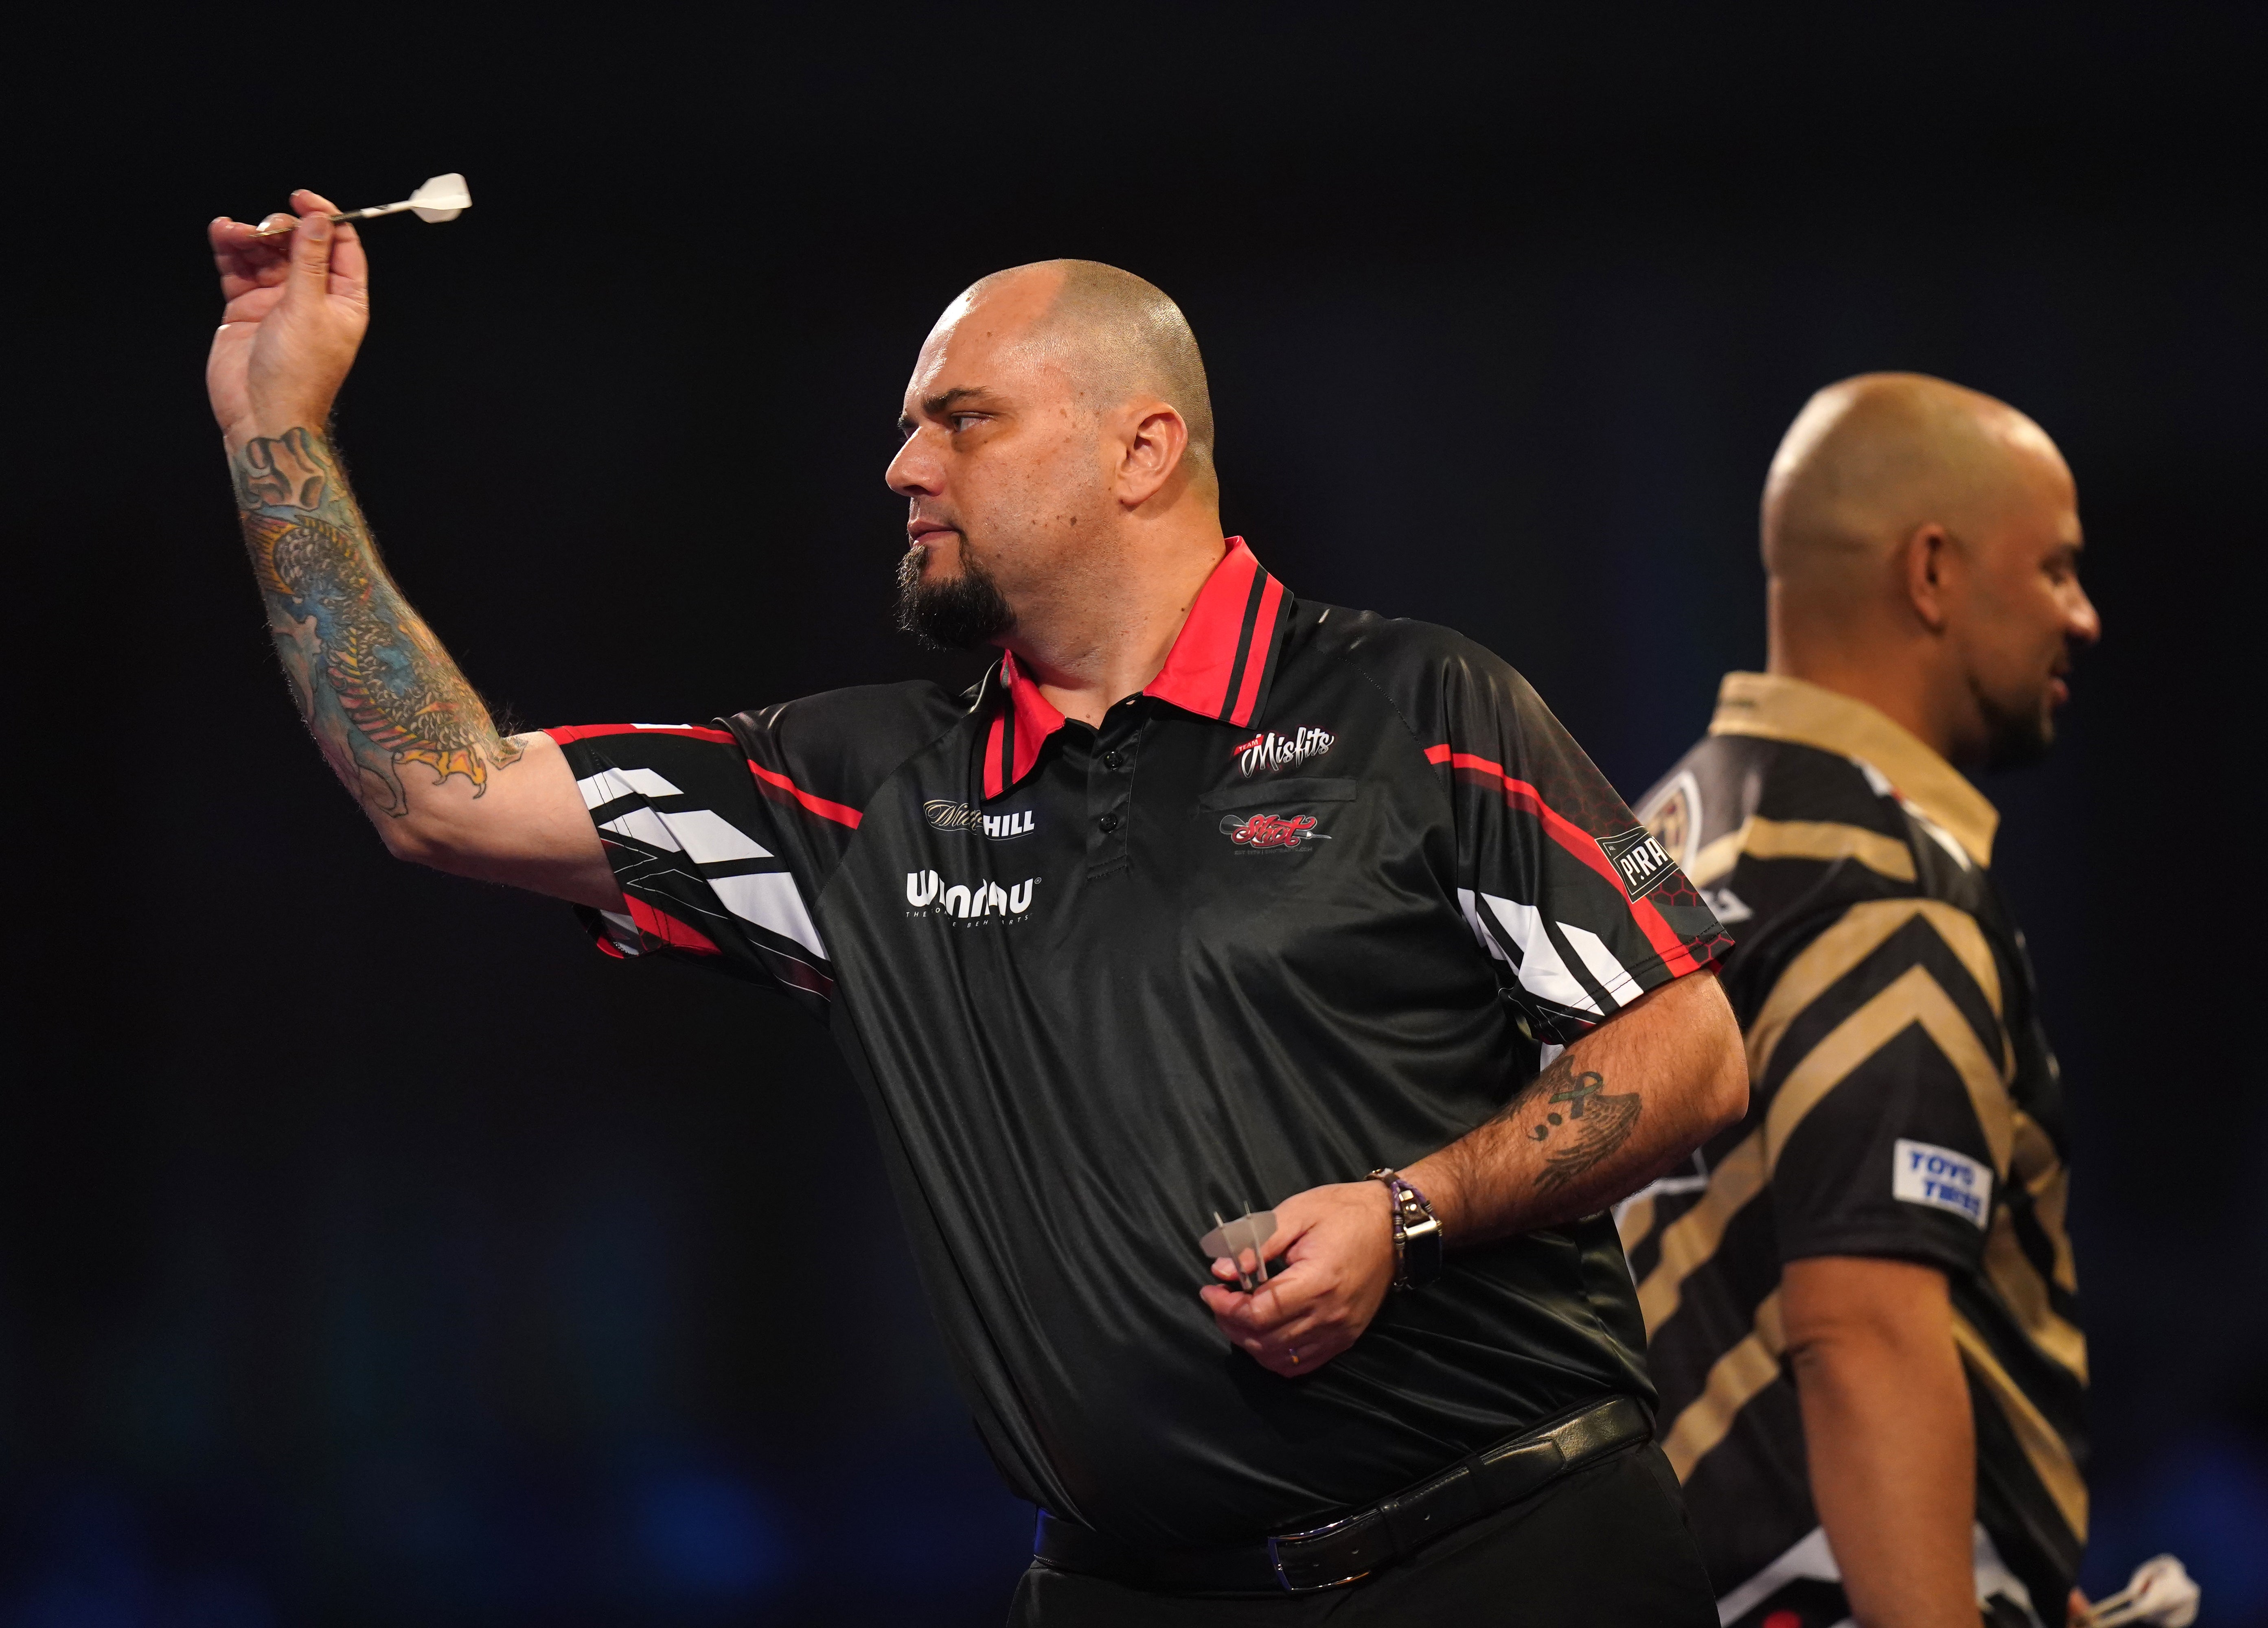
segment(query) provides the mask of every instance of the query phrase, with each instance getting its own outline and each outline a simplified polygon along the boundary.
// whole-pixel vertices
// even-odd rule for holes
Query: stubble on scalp
[[[962,297],[972,304],[1002,281],[1041,273],[1059,278],[1054,296],[1028,335],[1028,342],[1049,350],[1074,382],[1074,389],[1088,410],[1100,413],[1143,396],[1170,404],[1187,425],[1189,440],[1184,457],[1194,478],[1214,480],[1215,429],[1206,371],[1195,335],[1180,307],[1159,288],[1137,275],[1101,262],[1065,258],[1010,268],[983,278]]]
[[[1127,271],[1099,262],[1068,259],[1028,264],[992,274],[972,285],[948,308],[946,321],[965,315],[1006,281],[1043,275],[1057,279],[1053,294],[1021,342],[1044,350],[1069,378],[1082,408],[1095,415],[1143,397],[1165,401],[1181,415],[1189,434],[1182,461],[1193,481],[1216,489],[1213,416],[1204,363],[1193,333],[1178,305],[1153,284]],[[901,560],[897,573],[895,620],[900,628],[932,649],[968,649],[998,642],[1014,630],[1015,617],[997,580],[973,557],[964,533],[954,575],[940,578],[929,569],[924,549],[917,546]]]
[[[1830,590],[1837,578],[1862,572],[1926,524],[1940,523],[1955,538],[1998,517],[2021,499],[2025,461],[2041,453],[2056,458],[2052,443],[2032,420],[1993,397],[1925,374],[1880,373],[1848,378],[1815,393],[1792,424],[1774,458],[1763,501],[1763,560],[1771,576],[1795,585]]]
[[[1763,501],[1761,552],[1782,613],[1834,627],[1886,590],[1883,572],[1903,545],[1923,525],[1940,524],[1955,548],[1968,549],[2032,496],[2039,461],[2062,462],[2051,439],[2030,418],[1993,397],[1924,374],[1878,373],[1848,378],[1815,393],[1792,424],[1774,458]],[[2016,705],[1990,693],[1973,673],[1970,688],[1986,730],[1985,766],[2000,769],[2032,762],[2047,753],[2054,736],[2052,715],[2042,695]]]

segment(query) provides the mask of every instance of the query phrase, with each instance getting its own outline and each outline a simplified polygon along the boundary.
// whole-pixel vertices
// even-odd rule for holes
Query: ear
[[[1118,498],[1128,509],[1138,508],[1157,495],[1180,471],[1189,439],[1188,427],[1179,413],[1168,404],[1153,402],[1129,410],[1130,423],[1125,430],[1117,476]]]
[[[1918,528],[1904,542],[1900,562],[1904,591],[1911,607],[1920,622],[1933,634],[1945,631],[1952,601],[1952,575],[1956,567],[1956,544],[1943,526],[1933,522]]]

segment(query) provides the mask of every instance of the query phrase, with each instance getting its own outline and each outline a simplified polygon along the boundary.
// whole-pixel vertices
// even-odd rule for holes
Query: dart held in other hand
[[[329,218],[335,223],[346,223],[410,211],[429,224],[454,220],[472,202],[464,176],[453,172],[431,178],[403,202],[333,214]],[[287,236],[295,226],[289,218],[274,220],[254,230],[254,237]]]
[[[1241,1285],[1248,1294],[1269,1277],[1263,1249],[1276,1229],[1274,1211],[1263,1211],[1247,1214],[1225,1222],[1217,1210],[1212,1214],[1216,1227],[1199,1240],[1198,1249],[1214,1258],[1229,1260],[1238,1273]]]

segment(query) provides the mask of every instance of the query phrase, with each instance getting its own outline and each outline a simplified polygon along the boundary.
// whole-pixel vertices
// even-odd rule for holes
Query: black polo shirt
[[[1708,965],[1728,943],[1714,919],[1525,682],[1489,652],[1444,629],[1298,602],[1233,539],[1154,681],[1094,728],[1063,718],[1008,655],[967,695],[918,683],[836,691],[697,727],[629,725],[556,730],[624,890],[621,913],[586,913],[613,953],[669,952],[781,987],[826,1016],[866,1096],[959,1379],[996,1462],[1021,1496],[1127,1541],[1182,1546],[1250,1538],[1369,1500],[1574,1403],[1610,1392],[1651,1399],[1631,1277],[1607,1219],[1454,1252],[1435,1286],[1392,1298],[1356,1346],[1308,1377],[1277,1378],[1226,1345],[1197,1294],[1209,1272],[1195,1243],[1212,1219],[1423,1157],[1489,1118],[1537,1071],[1540,1045],[1565,1043],[1655,985]]]

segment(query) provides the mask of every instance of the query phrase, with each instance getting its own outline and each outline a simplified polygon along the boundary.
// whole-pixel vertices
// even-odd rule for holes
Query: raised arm
[[[618,907],[620,894],[563,756],[547,736],[500,737],[485,705],[388,576],[328,436],[328,413],[362,341],[369,313],[366,260],[354,228],[328,222],[329,202],[303,191],[291,198],[300,220],[291,237],[261,240],[247,224],[217,219],[210,231],[226,306],[208,363],[208,390],[224,433],[248,553],[293,700],[331,768],[366,811],[393,854],[454,873],[505,883],[601,907]]]
[[[1712,973],[1697,972],[1658,987],[1572,1044],[1496,1118],[1402,1172],[1431,1202],[1451,1248],[1546,1228],[1600,1211],[1669,1168],[1746,1111],[1749,1074],[1737,1024]],[[1307,1372],[1350,1346],[1369,1324],[1392,1282],[1390,1199],[1384,1184],[1368,1181],[1315,1188],[1278,1203],[1274,1248],[1290,1265],[1253,1294],[1211,1286],[1202,1291],[1223,1332],[1270,1370],[1287,1375]],[[1235,1275],[1225,1264],[1215,1268],[1224,1284]]]

